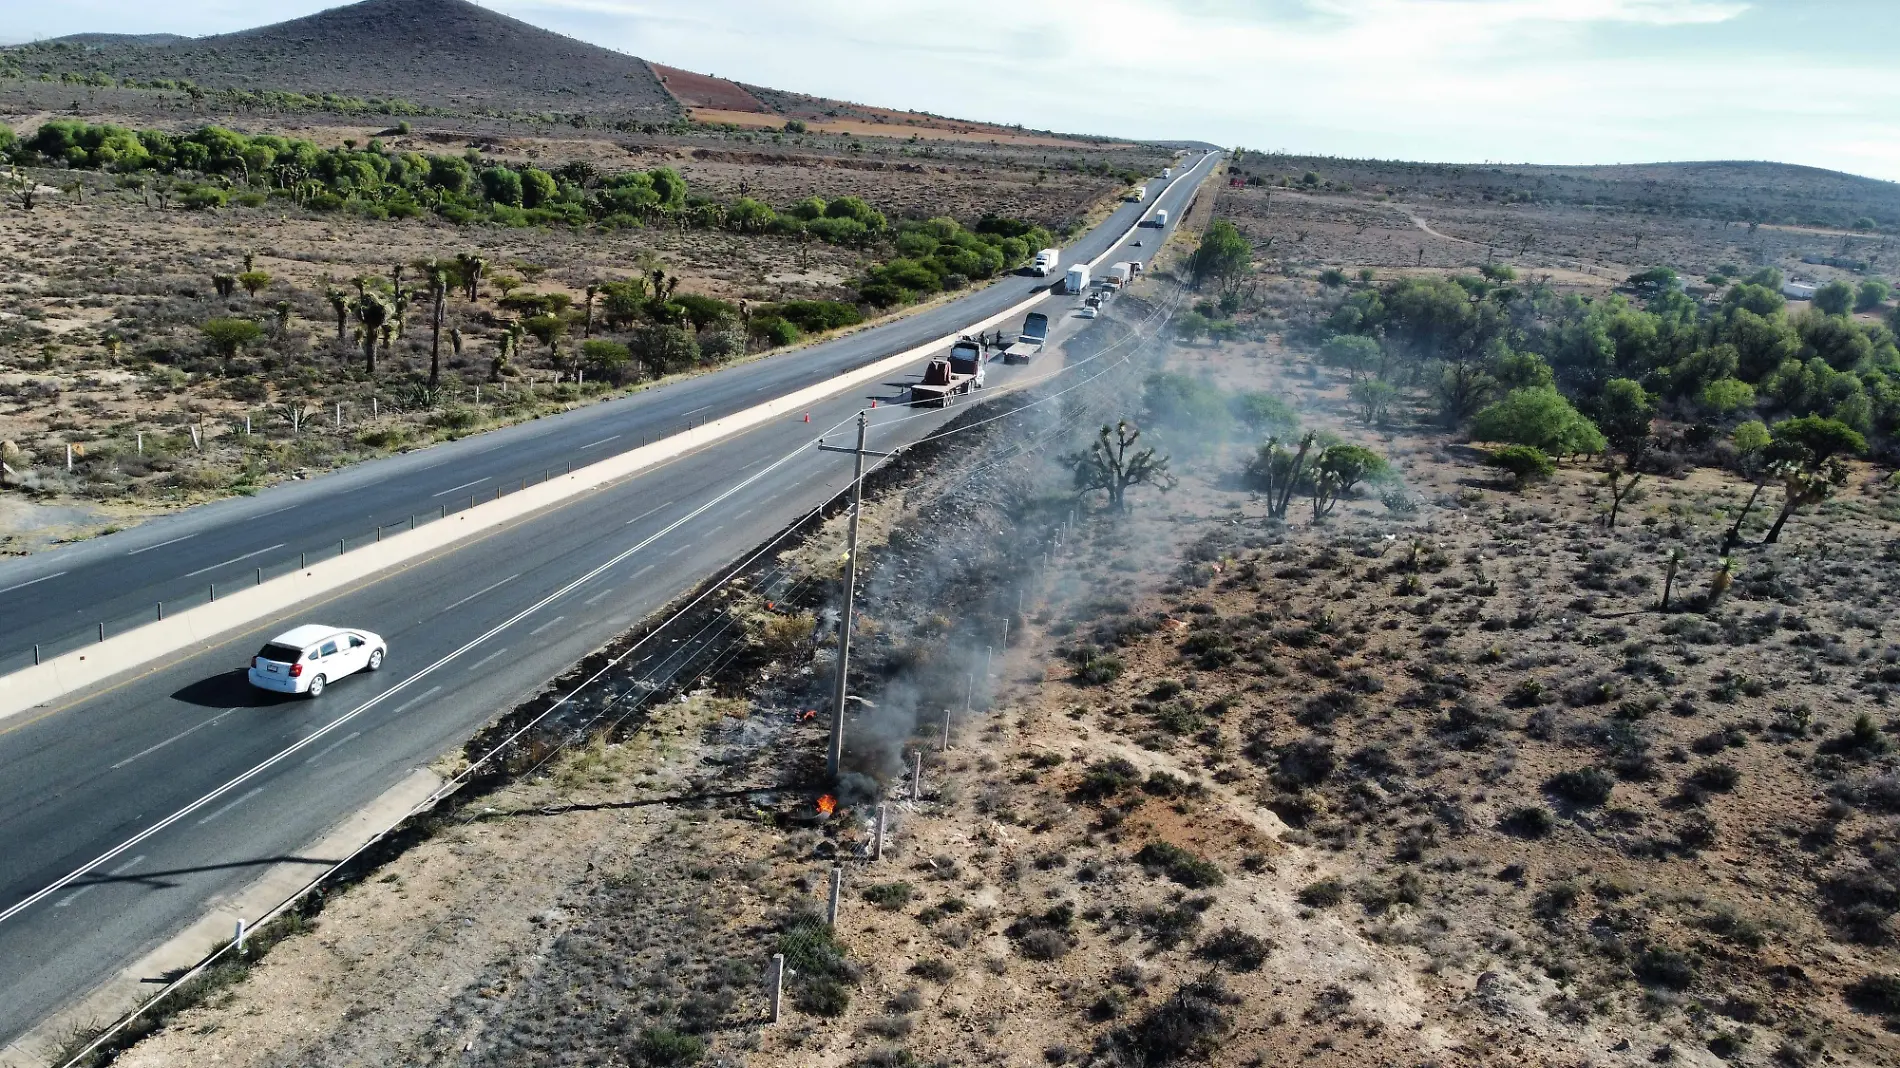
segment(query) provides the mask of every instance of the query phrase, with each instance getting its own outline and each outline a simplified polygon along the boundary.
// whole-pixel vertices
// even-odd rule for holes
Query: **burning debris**
[[[837,799],[832,794],[825,794],[816,799],[816,809],[821,815],[830,816],[836,812],[838,805]]]

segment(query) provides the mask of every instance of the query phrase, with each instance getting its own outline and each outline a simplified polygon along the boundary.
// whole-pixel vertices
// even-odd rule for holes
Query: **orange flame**
[[[827,816],[833,814],[837,807],[837,801],[832,795],[826,794],[817,799],[816,804],[817,810],[822,814]]]
[[[798,718],[802,722],[809,721],[815,718],[817,714],[816,710],[809,709],[803,711]]]

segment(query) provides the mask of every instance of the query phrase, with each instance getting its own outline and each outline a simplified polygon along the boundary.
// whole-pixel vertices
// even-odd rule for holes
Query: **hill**
[[[46,43],[62,43],[91,47],[115,45],[164,45],[186,41],[191,39],[181,35],[165,33],[141,34],[127,34],[100,32],[87,32],[67,35],[52,39]]]
[[[404,100],[426,107],[468,112],[581,114],[665,121],[677,114],[676,106],[645,61],[548,31],[461,0],[367,0],[298,19],[235,33],[156,44],[112,40],[113,35],[90,34],[5,50],[25,74],[97,73],[142,81],[187,80],[203,88],[268,89]]]

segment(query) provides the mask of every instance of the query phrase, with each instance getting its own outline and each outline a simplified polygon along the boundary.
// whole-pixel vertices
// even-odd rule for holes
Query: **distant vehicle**
[[[1168,212],[1164,209],[1156,211],[1153,218],[1153,225],[1159,228],[1165,228],[1168,223]]]
[[[1045,347],[1048,331],[1048,316],[1041,312],[1031,312],[1027,316],[1016,341],[1004,350],[1003,359],[1005,364],[1027,364]]]
[[[1135,203],[1143,203],[1146,198],[1146,185],[1142,184],[1135,187],[1126,199]]]
[[[1099,317],[1099,310],[1097,305],[1089,304],[1082,307],[1078,313],[1081,318],[1088,319],[1093,319]]]
[[[1104,280],[1112,287],[1119,288],[1126,285],[1134,277],[1134,270],[1130,262],[1122,261],[1111,265]]]
[[[1173,175],[1173,168],[1164,168],[1161,178],[1165,179],[1171,179]]]
[[[1137,240],[1133,242],[1133,247],[1140,248],[1138,247],[1143,247],[1143,240]]]
[[[1065,282],[1065,292],[1074,295],[1078,295],[1084,292],[1089,286],[1091,278],[1088,264],[1074,264],[1069,267]]]
[[[1031,270],[1038,276],[1046,277],[1054,273],[1060,267],[1060,250],[1055,248],[1048,248],[1038,252]]]
[[[910,404],[917,407],[942,407],[950,397],[982,388],[985,380],[983,349],[979,342],[965,335],[955,343],[947,357],[934,359],[927,365],[923,379],[910,387]]]
[[[266,644],[252,659],[247,678],[254,687],[275,692],[307,695],[312,698],[320,696],[329,683],[362,670],[373,671],[380,669],[386,654],[386,644],[381,637],[368,631],[348,630],[325,625],[307,624],[281,634]]]
[[[1137,278],[1141,276],[1145,270],[1143,262],[1139,260],[1132,260],[1130,264],[1132,276]]]

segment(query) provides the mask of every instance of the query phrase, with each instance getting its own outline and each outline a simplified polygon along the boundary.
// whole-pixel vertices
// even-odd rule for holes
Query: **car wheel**
[[[367,670],[371,671],[375,671],[379,669],[383,661],[384,655],[384,650],[379,649],[372,652],[367,663]]]
[[[324,690],[326,681],[323,675],[316,675],[312,679],[306,691],[307,696],[314,699],[320,696]]]

